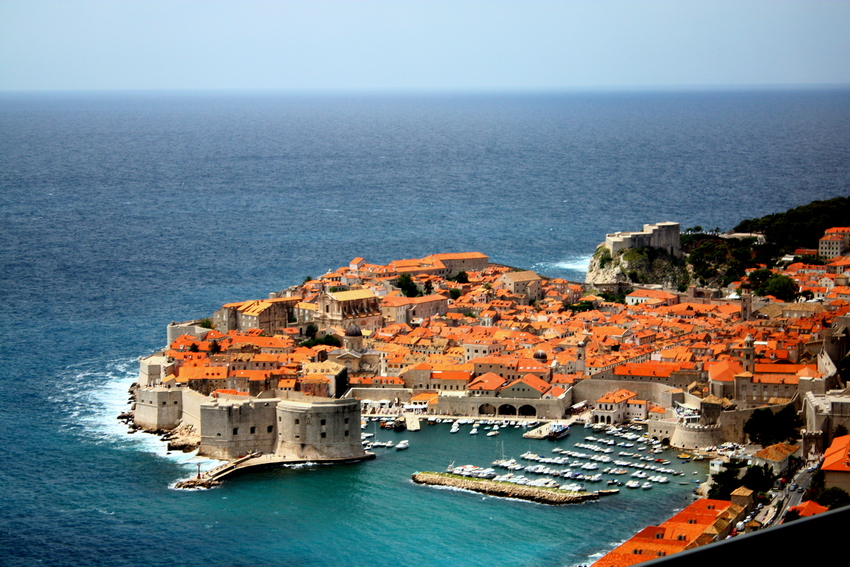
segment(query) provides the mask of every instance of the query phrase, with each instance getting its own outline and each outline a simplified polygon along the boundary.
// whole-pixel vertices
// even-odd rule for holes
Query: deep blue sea
[[[812,91],[613,93],[513,95],[325,95],[125,93],[0,94],[0,297],[6,320],[0,328],[0,552],[3,565],[206,566],[210,565],[555,567],[586,563],[646,525],[662,521],[690,500],[690,487],[676,483],[579,506],[555,508],[411,485],[410,475],[417,470],[443,470],[449,462],[487,464],[503,451],[513,457],[534,446],[512,429],[497,438],[449,434],[447,425],[408,434],[411,450],[382,452],[375,461],[352,466],[285,469],[243,476],[210,491],[180,492],[169,487],[198,468],[191,456],[168,455],[156,437],[128,434],[115,418],[124,409],[139,357],[164,346],[166,323],[209,315],[223,303],[260,297],[342,265],[359,255],[376,264],[438,252],[481,251],[495,261],[581,281],[590,254],[608,231],[638,229],[645,223],[664,221],[729,229],[742,220],[850,193],[850,90]]]

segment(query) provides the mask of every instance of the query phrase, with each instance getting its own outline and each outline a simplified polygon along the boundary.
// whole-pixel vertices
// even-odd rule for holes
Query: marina
[[[539,433],[551,431],[550,422],[463,418],[444,417],[428,419],[429,427],[400,442],[413,441],[418,448],[417,437],[426,432],[450,438],[458,449],[444,465],[424,454],[416,463],[428,460],[434,468],[416,468],[409,472],[420,476],[419,470],[430,470],[428,481],[414,479],[415,483],[460,488],[489,495],[552,503],[583,502],[594,498],[583,497],[576,500],[536,495],[535,490],[569,495],[621,495],[617,498],[633,499],[651,491],[656,499],[671,493],[690,498],[697,484],[706,478],[706,466],[694,467],[690,461],[677,465],[671,464],[677,452],[647,437],[640,426],[596,428],[573,422],[570,426],[571,434],[555,439]],[[521,492],[526,496],[510,495],[512,488],[522,487],[534,490]],[[671,479],[682,478],[687,475],[698,477],[687,482],[671,483]],[[448,482],[445,478],[470,480],[474,482]],[[372,427],[372,421],[365,420],[364,430]],[[481,430],[488,432],[485,437],[478,434]],[[466,433],[458,438],[451,435],[457,433]],[[379,452],[378,461],[387,453]],[[632,489],[621,493],[620,487]],[[486,480],[490,484],[474,484]],[[371,441],[370,447],[380,446]],[[497,437],[494,432],[505,434]]]

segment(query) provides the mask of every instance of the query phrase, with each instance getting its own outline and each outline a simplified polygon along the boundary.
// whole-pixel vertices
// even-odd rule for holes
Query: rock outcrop
[[[672,291],[684,289],[690,281],[690,275],[686,262],[659,249],[649,248],[621,250],[612,256],[610,250],[602,243],[592,256],[585,279],[586,283],[593,285],[621,283],[630,284],[650,284],[661,285],[665,290]]]

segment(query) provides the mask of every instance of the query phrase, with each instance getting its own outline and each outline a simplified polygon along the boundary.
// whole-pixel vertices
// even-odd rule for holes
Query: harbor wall
[[[274,453],[276,439],[275,430],[275,410],[278,400],[274,399],[254,400],[217,399],[200,405],[200,427],[201,439],[198,454],[224,460],[236,458],[252,452]]]
[[[360,403],[357,399],[329,400],[308,402],[283,400],[278,402],[275,412],[277,423],[276,455],[288,459],[311,460],[357,458],[365,455],[360,436]]]

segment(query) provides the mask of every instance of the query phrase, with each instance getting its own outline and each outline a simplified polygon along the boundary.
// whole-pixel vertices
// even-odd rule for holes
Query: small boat
[[[477,435],[478,433],[478,429],[477,427],[473,427],[470,432],[469,434],[472,435]]]
[[[549,440],[558,440],[563,438],[570,434],[570,427],[571,426],[557,423],[552,423],[549,428],[546,437]]]
[[[401,440],[403,441],[399,441],[396,445],[396,450],[404,450],[409,448],[409,441],[407,440]]]
[[[677,455],[677,458],[682,459],[690,459],[691,457],[691,455],[686,453],[681,453]]]
[[[485,434],[488,436],[494,436],[499,435],[499,431],[498,429],[494,429]]]

